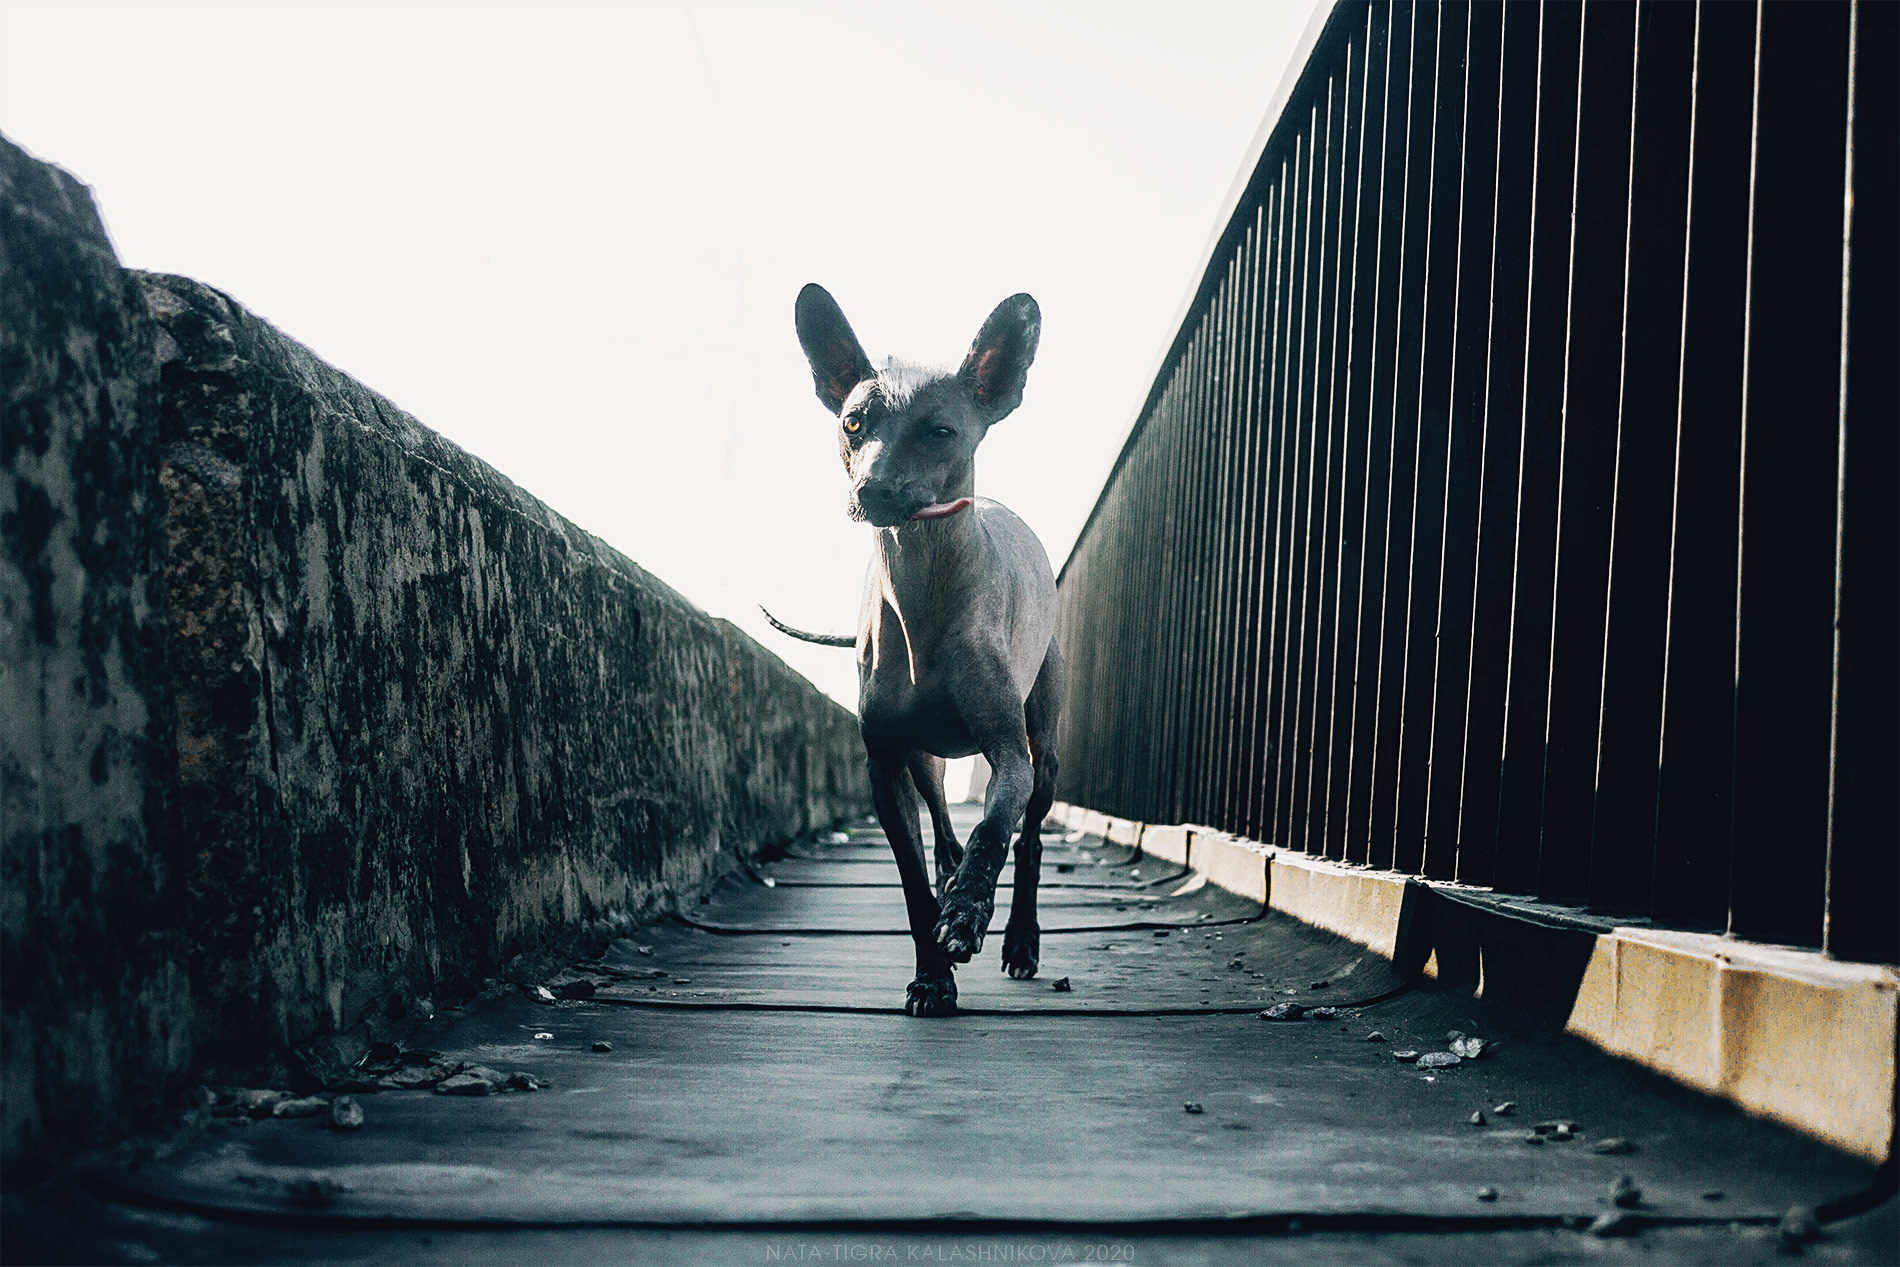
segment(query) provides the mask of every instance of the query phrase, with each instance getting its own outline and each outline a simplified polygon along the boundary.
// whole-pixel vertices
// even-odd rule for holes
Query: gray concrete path
[[[1016,982],[997,971],[999,936],[958,973],[963,1015],[924,1021],[901,1014],[910,958],[896,877],[879,834],[862,828],[729,880],[707,903],[551,980],[592,982],[593,998],[543,1005],[514,990],[440,1017],[410,1042],[457,1062],[532,1074],[545,1089],[463,1097],[391,1089],[362,1097],[368,1125],[343,1135],[310,1120],[205,1122],[162,1158],[96,1169],[40,1194],[31,1218],[9,1205],[9,1229],[40,1238],[45,1261],[70,1261],[878,1261],[1729,1262],[1778,1260],[1773,1221],[1795,1204],[1823,1208],[1869,1185],[1872,1167],[1609,1059],[1539,1022],[1451,993],[1405,988],[1376,955],[1201,884],[1178,867],[1093,839],[1067,839],[1047,851],[1042,973]],[[1891,1201],[1807,1249],[1823,1261],[1900,1262]],[[1642,1192],[1620,1237],[1598,1238],[1577,1229],[1606,1213],[1624,1175]],[[1452,1031],[1488,1040],[1484,1054],[1451,1068],[1423,1069],[1399,1053],[1445,1051]],[[1333,1011],[1273,1022],[1259,1012],[1286,1002]]]

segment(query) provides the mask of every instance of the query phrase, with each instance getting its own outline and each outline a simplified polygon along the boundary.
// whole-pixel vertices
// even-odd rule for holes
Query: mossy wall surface
[[[46,1099],[28,1030],[125,1031],[76,1080],[93,1085],[108,1066],[183,1078],[191,1051],[252,1052],[347,1028],[392,999],[467,983],[614,910],[649,914],[712,880],[746,853],[864,809],[868,801],[855,719],[767,651],[219,292],[188,279],[121,271],[82,185],[0,141],[0,329],[7,435],[0,492],[7,556],[0,571],[5,657],[7,1150],[13,1158],[42,1130],[13,1106]],[[41,593],[74,596],[44,639]],[[14,700],[49,702],[16,722]]]

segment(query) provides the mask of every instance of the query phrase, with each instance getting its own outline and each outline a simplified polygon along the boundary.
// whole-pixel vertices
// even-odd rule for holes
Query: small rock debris
[[[1618,1178],[1611,1188],[1610,1199],[1613,1206],[1622,1209],[1634,1209],[1642,1204],[1643,1191],[1629,1174],[1624,1174]]]
[[[1321,979],[1310,983],[1308,988],[1311,990],[1322,990],[1330,987],[1331,983],[1329,980]]]
[[[1613,1210],[1601,1214],[1589,1224],[1587,1230],[1590,1235],[1602,1238],[1631,1235],[1640,1229],[1640,1221],[1624,1210]]]
[[[1470,1125],[1481,1127],[1487,1125],[1487,1119],[1482,1109],[1474,1110],[1467,1120]]]
[[[1394,1060],[1405,1063],[1411,1063],[1420,1060],[1422,1054],[1415,1050],[1394,1050],[1392,1054]]]
[[[594,1052],[601,1053],[611,1052],[613,1049],[612,1042],[604,1040],[598,1040],[591,1045]]]
[[[354,1097],[345,1095],[338,1098],[330,1104],[329,1126],[336,1131],[352,1131],[360,1129],[365,1124],[365,1114],[360,1104]]]
[[[1597,1154],[1608,1155],[1621,1155],[1636,1152],[1636,1146],[1627,1139],[1620,1137],[1610,1137],[1599,1141],[1592,1146],[1592,1151]]]
[[[481,1096],[502,1090],[507,1084],[507,1077],[496,1070],[483,1066],[471,1065],[435,1086],[435,1093],[442,1095]]]
[[[1300,1021],[1307,1010],[1303,1006],[1295,1003],[1283,1002],[1263,1010],[1259,1014],[1262,1019],[1272,1021]]]
[[[1072,992],[1072,985],[1071,980],[1067,975],[1054,980],[1051,987],[1053,991],[1065,993]]]
[[[1516,1102],[1510,1101],[1504,1101],[1493,1106],[1492,1113],[1497,1116],[1511,1116],[1515,1114]]]
[[[456,1073],[457,1069],[448,1065],[429,1064],[402,1068],[378,1080],[385,1089],[403,1090],[420,1090],[434,1087]]]
[[[327,1112],[331,1106],[328,1101],[319,1097],[305,1097],[280,1100],[272,1106],[271,1116],[275,1118],[294,1118],[313,1117]]]
[[[1476,1199],[1483,1202],[1493,1202],[1497,1200],[1499,1195],[1498,1190],[1489,1186],[1485,1186],[1478,1189]]]
[[[1797,1249],[1820,1238],[1820,1229],[1814,1210],[1797,1204],[1783,1214],[1777,1226],[1777,1233],[1784,1248]]]
[[[1383,1043],[1388,1041],[1386,1037],[1381,1031],[1374,1030],[1369,1032],[1365,1035],[1364,1041],[1374,1043]]]
[[[1183,1104],[1184,1111],[1189,1114],[1198,1115],[1204,1113],[1203,1105],[1199,1102],[1194,1101],[1190,1101]]]
[[[1431,1052],[1418,1056],[1416,1062],[1419,1067],[1425,1069],[1440,1069],[1456,1067],[1462,1062],[1460,1057],[1450,1052]]]

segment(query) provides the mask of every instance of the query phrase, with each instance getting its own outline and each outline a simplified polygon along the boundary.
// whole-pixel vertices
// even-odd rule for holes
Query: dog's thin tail
[[[854,635],[818,634],[802,630],[786,625],[761,606],[760,610],[770,624],[779,631],[794,638],[819,645],[841,647],[854,647],[858,638]]]

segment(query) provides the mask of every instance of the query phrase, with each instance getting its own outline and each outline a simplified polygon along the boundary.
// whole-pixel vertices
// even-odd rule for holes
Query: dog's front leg
[[[1004,670],[984,691],[981,679],[967,684],[958,708],[992,768],[983,819],[970,833],[961,862],[945,893],[935,939],[952,961],[966,962],[981,949],[994,908],[996,884],[1017,822],[1021,819],[1032,792],[1034,778],[1021,709]]]
[[[940,911],[926,871],[917,818],[917,798],[904,754],[873,752],[867,760],[876,812],[893,850],[902,885],[916,956],[916,976],[907,988],[905,1011],[914,1016],[946,1016],[955,1011],[956,993],[952,964],[932,936]]]

